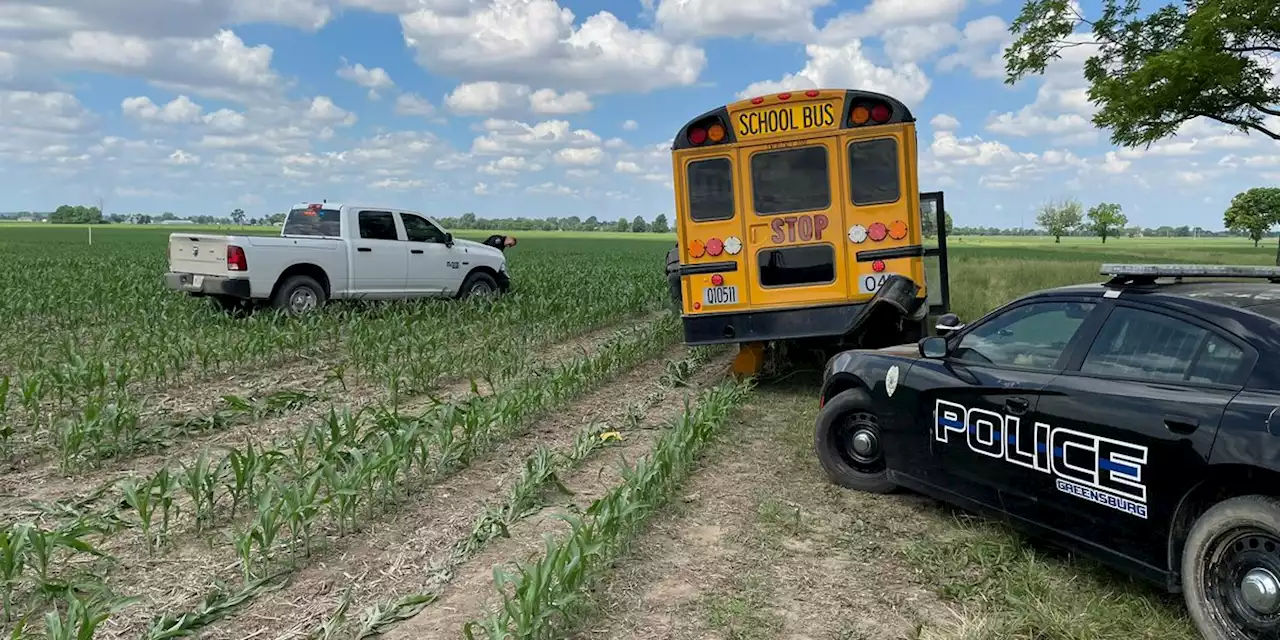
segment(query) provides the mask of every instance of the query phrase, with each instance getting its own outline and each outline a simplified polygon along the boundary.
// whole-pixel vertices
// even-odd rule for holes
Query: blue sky
[[[959,225],[1032,226],[1035,206],[1052,197],[1120,203],[1133,224],[1219,227],[1230,197],[1249,187],[1280,183],[1280,154],[1275,143],[1203,121],[1189,122],[1177,137],[1144,150],[1115,150],[1091,124],[1080,69],[1089,47],[1078,47],[1043,76],[1010,88],[1002,83],[1000,52],[1012,40],[1007,28],[1021,4],[983,0],[207,0],[9,0],[0,14],[0,211],[52,209],[60,204],[105,202],[107,211],[223,215],[238,207],[257,217],[305,200],[382,202],[439,215],[631,217],[672,213],[669,141],[683,122],[713,107],[758,93],[817,86],[866,88],[898,95],[917,115],[922,190],[943,189]]]

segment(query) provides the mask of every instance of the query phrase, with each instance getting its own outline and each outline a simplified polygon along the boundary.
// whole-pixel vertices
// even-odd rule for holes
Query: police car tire
[[[826,402],[818,415],[815,433],[815,452],[825,472],[832,481],[843,487],[865,492],[882,494],[894,492],[898,487],[887,479],[887,471],[871,474],[854,469],[844,462],[841,453],[832,444],[831,433],[850,412],[863,411],[875,414],[872,398],[865,389],[857,388],[841,392]]]
[[[1210,545],[1222,535],[1239,528],[1260,529],[1280,537],[1280,500],[1263,495],[1247,495],[1233,498],[1215,504],[1195,521],[1184,546],[1181,561],[1181,583],[1186,606],[1199,632],[1206,638],[1221,638],[1225,640],[1244,639],[1248,637],[1236,629],[1227,626],[1218,617],[1209,603],[1202,575],[1208,555],[1211,551]]]

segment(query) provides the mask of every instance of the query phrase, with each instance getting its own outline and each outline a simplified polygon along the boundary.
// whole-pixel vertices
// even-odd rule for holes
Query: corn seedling
[[[696,407],[690,408],[687,401],[685,414],[660,439],[652,452],[624,471],[622,483],[591,504],[583,517],[563,515],[572,530],[562,538],[546,537],[544,554],[533,563],[518,563],[512,571],[495,567],[495,586],[503,598],[501,607],[480,620],[468,622],[463,635],[472,640],[478,631],[490,638],[554,638],[570,620],[585,591],[619,551],[649,513],[662,504],[678,483],[690,470],[696,457],[748,389],[750,384],[725,383],[704,394]]]

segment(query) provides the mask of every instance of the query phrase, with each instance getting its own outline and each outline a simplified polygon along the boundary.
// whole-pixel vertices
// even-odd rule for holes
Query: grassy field
[[[1179,600],[913,495],[871,496],[840,490],[825,481],[811,452],[817,373],[804,370],[778,380],[734,381],[723,376],[732,351],[682,347],[678,324],[666,311],[662,263],[671,235],[524,233],[509,259],[516,292],[496,301],[434,301],[335,305],[312,317],[291,321],[266,313],[235,319],[161,287],[168,228],[98,228],[89,247],[86,229],[0,225],[0,426],[0,631],[12,638],[457,638],[467,629],[477,637],[564,638],[1193,638]],[[1097,279],[1101,261],[1274,264],[1275,247],[1234,240],[1067,240],[956,238],[953,243],[953,306],[968,321],[1025,290]]]

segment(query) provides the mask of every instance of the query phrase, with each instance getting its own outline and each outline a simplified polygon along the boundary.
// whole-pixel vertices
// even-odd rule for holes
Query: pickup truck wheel
[[[483,272],[477,271],[468,275],[461,288],[459,298],[463,299],[474,296],[483,297],[495,295],[498,290],[497,284],[493,277]]]
[[[863,389],[850,389],[840,393],[825,403],[817,419],[815,434],[815,451],[820,463],[831,480],[840,486],[870,493],[890,493],[898,488],[887,479],[887,472],[879,423],[870,395]]]
[[[1280,501],[1263,495],[1245,495],[1218,502],[1197,519],[1186,541],[1181,562],[1181,576],[1184,598],[1190,614],[1201,634],[1207,638],[1250,640],[1257,638],[1275,638],[1280,630]]]
[[[315,280],[307,276],[297,275],[289,278],[280,286],[273,300],[273,306],[291,315],[301,315],[316,310],[325,303],[325,295],[323,289]]]

